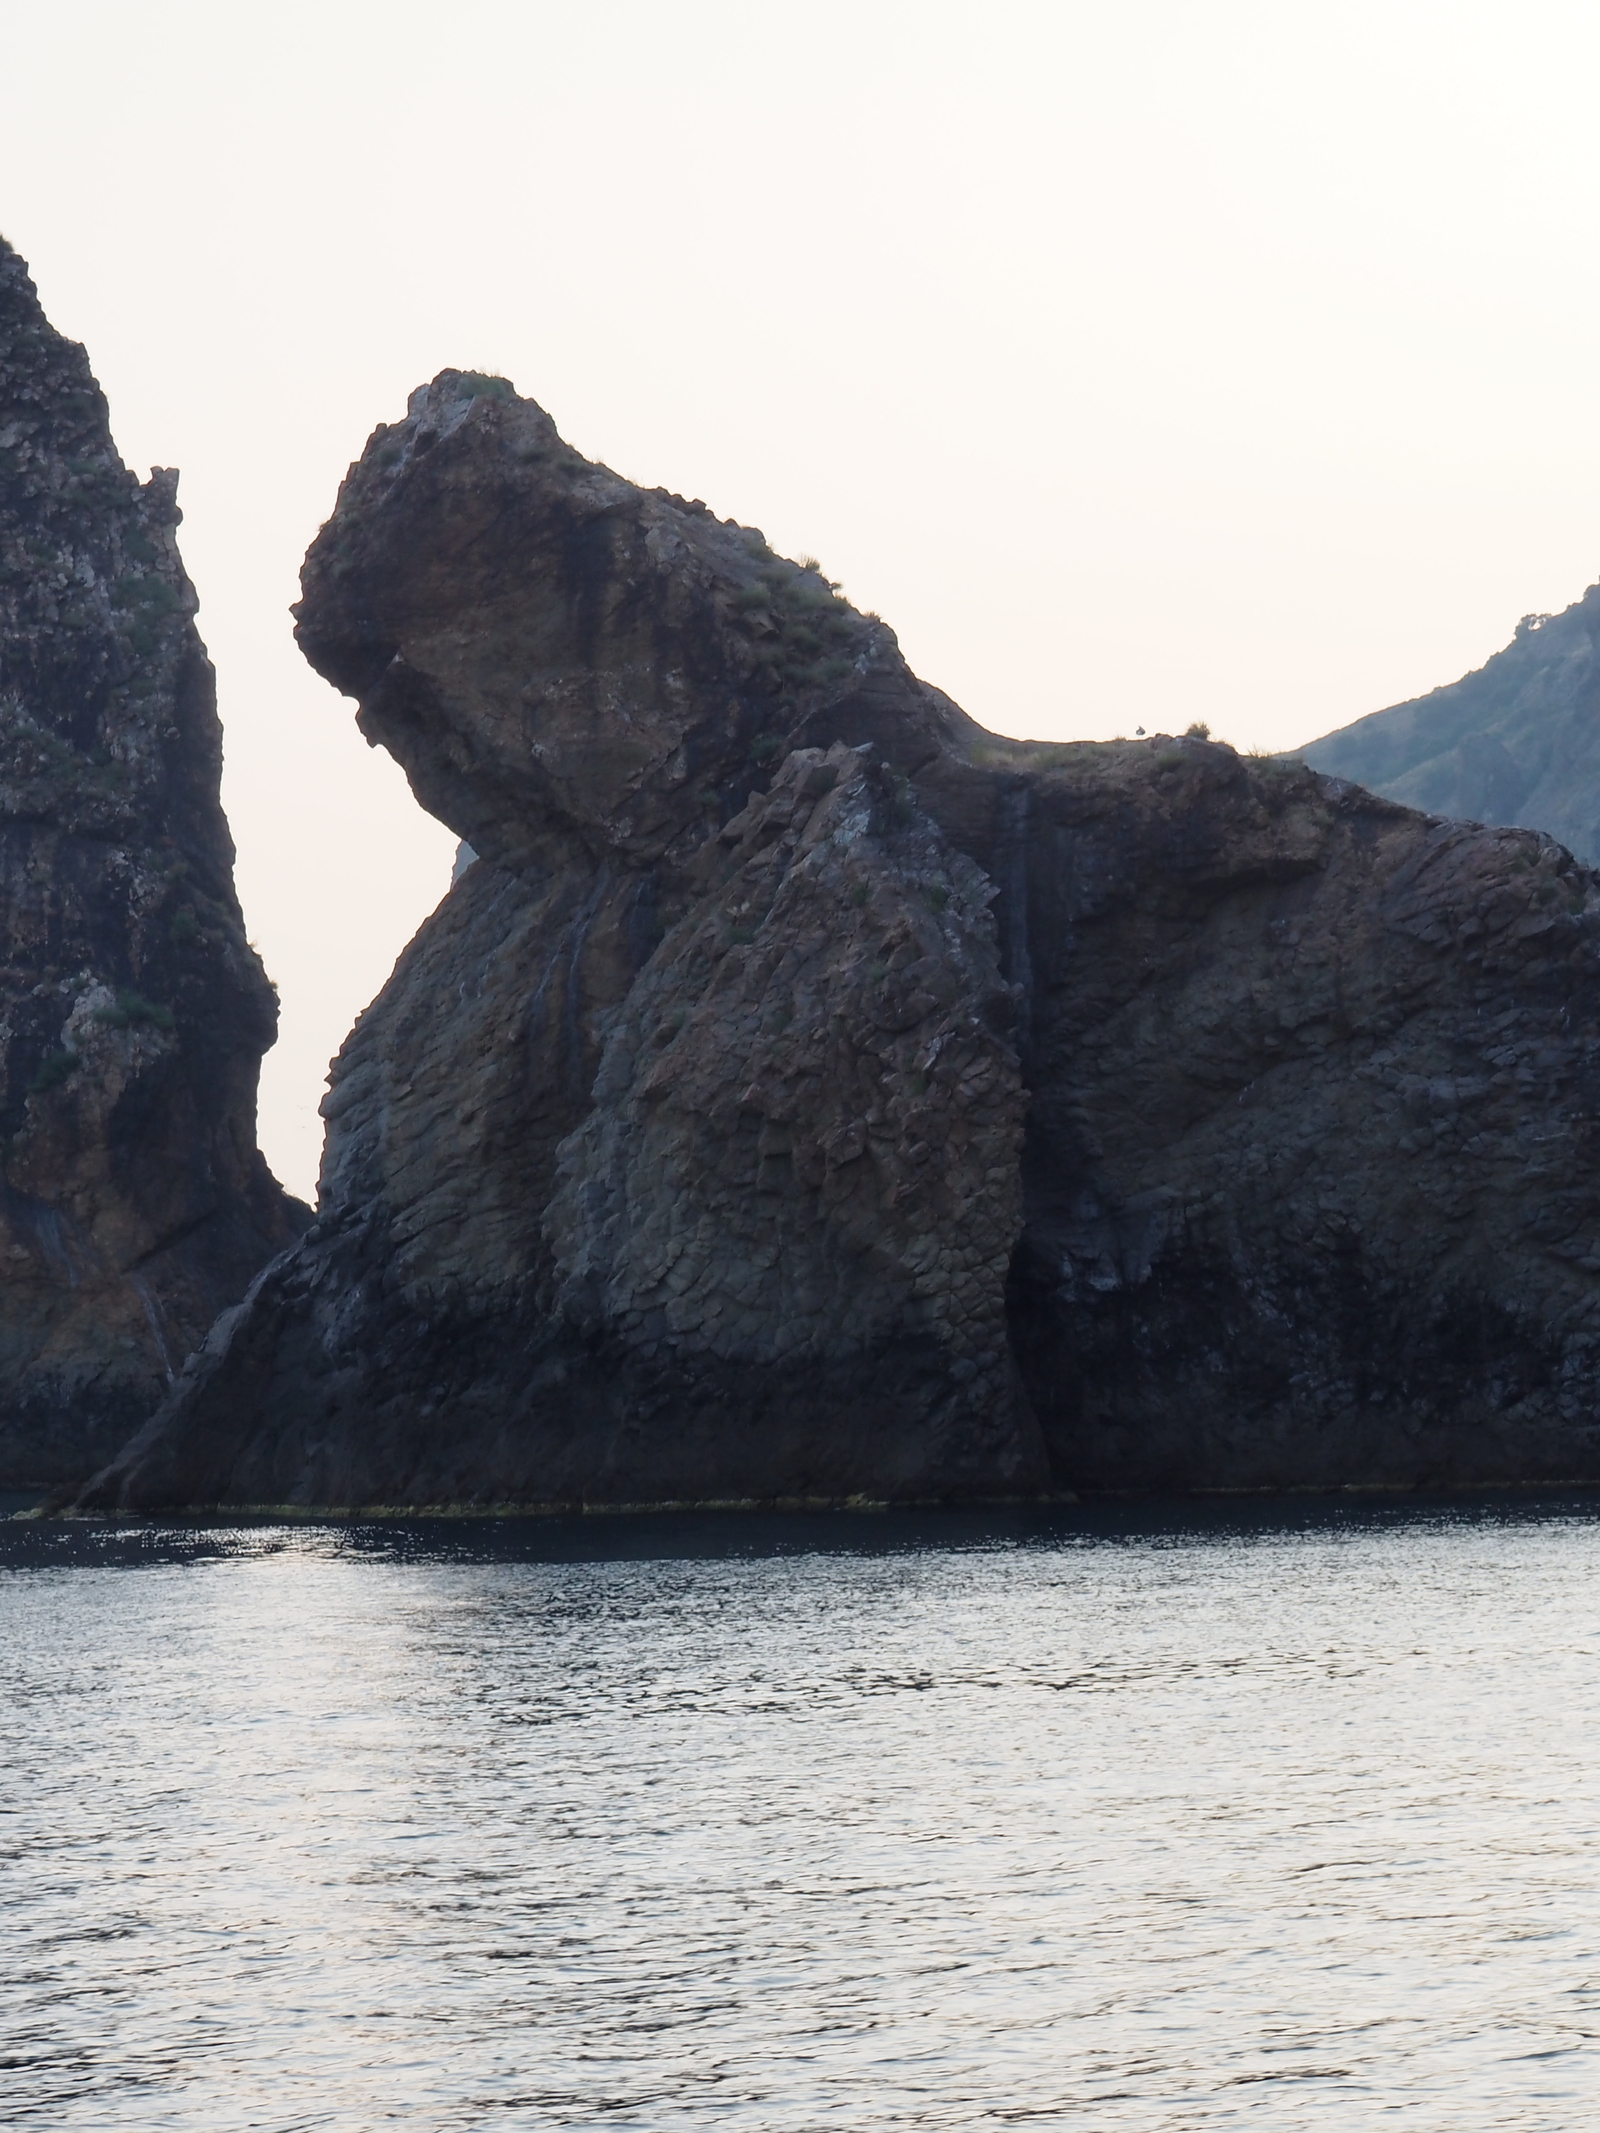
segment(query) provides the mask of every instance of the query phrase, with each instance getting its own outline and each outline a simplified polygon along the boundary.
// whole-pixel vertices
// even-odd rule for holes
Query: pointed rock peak
[[[46,318],[25,260],[6,239],[0,236],[0,405],[9,416],[31,406],[50,430],[65,440],[108,427],[108,411],[83,347],[59,334]]]
[[[85,351],[48,324],[23,260],[3,244],[0,262],[0,1268],[0,1486],[51,1480],[84,1468],[145,1411],[220,1307],[237,1298],[261,1262],[295,1233],[299,1220],[254,1147],[258,1062],[275,1029],[273,993],[246,938],[232,880],[233,849],[219,800],[221,741],[211,667],[194,628],[195,597],[177,548],[176,473],[158,468],[143,487],[123,465]]]

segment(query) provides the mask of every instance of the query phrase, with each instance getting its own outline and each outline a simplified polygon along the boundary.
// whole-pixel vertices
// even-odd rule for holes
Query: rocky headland
[[[750,530],[585,461],[503,380],[446,371],[370,441],[305,563],[299,642],[474,854],[334,1063],[318,1219],[220,1320],[163,1406],[81,1498],[83,1508],[476,1506],[1023,1496],[1067,1490],[1599,1479],[1600,1254],[1594,1121],[1600,1098],[1600,882],[1546,836],[1433,819],[1301,766],[1245,758],[1200,736],[1038,747],[992,737],[908,670],[891,631]]]
[[[1475,671],[1424,696],[1374,712],[1298,751],[1308,764],[1428,812],[1482,823],[1533,826],[1559,839],[1589,865],[1600,861],[1600,584],[1559,614],[1523,616],[1510,643]]]
[[[272,1180],[254,1142],[259,1059],[276,1032],[276,1000],[244,931],[232,881],[233,849],[219,799],[221,744],[212,671],[193,623],[196,602],[177,550],[176,474],[157,469],[143,486],[121,463],[85,352],[50,328],[20,257],[0,241],[0,1170],[0,1487],[78,1480],[105,1461],[157,1402],[212,1321],[308,1217]]]

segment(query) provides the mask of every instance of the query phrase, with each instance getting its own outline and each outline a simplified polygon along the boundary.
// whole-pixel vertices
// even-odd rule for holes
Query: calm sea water
[[[1581,1502],[1201,1516],[655,1520],[297,1529],[0,1528],[0,2123],[12,2127],[290,2133],[290,2129],[969,2129],[1516,2129],[1584,2127],[1600,2106],[1600,1506]]]

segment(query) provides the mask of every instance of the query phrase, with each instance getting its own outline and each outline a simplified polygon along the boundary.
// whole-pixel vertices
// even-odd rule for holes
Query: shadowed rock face
[[[907,671],[890,632],[741,528],[586,464],[501,383],[446,372],[370,443],[306,563],[301,643],[474,852],[335,1064],[319,1221],[217,1328],[168,1403],[83,1498],[86,1505],[542,1503],[1006,1495],[1051,1490],[1594,1476],[1597,1315],[1594,1118],[1600,916],[1595,879],[1544,838],[1435,822],[1334,780],[1195,740],[1038,747],[990,737]]]
[[[176,475],[158,470],[142,488],[114,452],[105,403],[82,352],[45,321],[21,259],[0,240],[0,1155],[0,1485],[79,1479],[103,1461],[150,1410],[213,1318],[301,1225],[255,1149],[255,1093],[260,1056],[275,1034],[276,1001],[243,931],[232,883],[233,850],[218,798],[221,754],[212,672],[192,623],[195,601],[176,549]]]

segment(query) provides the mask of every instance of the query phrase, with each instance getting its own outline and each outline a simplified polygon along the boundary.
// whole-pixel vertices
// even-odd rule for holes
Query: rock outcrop
[[[1509,644],[1474,672],[1425,696],[1370,714],[1298,751],[1312,767],[1364,784],[1376,792],[1431,813],[1487,824],[1530,826],[1556,837],[1588,864],[1600,863],[1600,584],[1560,614],[1524,616]]]
[[[254,1143],[259,1057],[275,1035],[276,1000],[244,933],[232,883],[233,850],[219,802],[221,747],[212,672],[192,622],[196,602],[176,549],[176,475],[159,469],[143,487],[121,464],[85,353],[48,326],[20,257],[0,240],[0,1262],[0,1486],[80,1479],[106,1459],[158,1402],[189,1350],[306,1218],[273,1182]]]
[[[83,1497],[85,1506],[545,1504],[1018,1495],[1072,1489],[1446,1482],[1599,1476],[1600,1236],[1593,1121],[1600,1096],[1600,884],[1549,839],[1433,821],[1333,779],[1194,739],[1042,747],[997,740],[909,673],[889,630],[749,531],[584,462],[502,381],[446,372],[370,443],[305,565],[300,641],[472,858],[336,1061],[318,1221],[216,1328],[169,1401]]]

